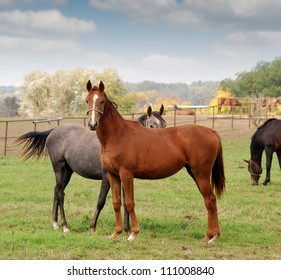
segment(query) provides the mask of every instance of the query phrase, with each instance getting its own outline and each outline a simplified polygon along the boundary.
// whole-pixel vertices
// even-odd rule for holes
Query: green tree
[[[238,97],[249,97],[251,96],[258,97],[262,96],[267,97],[277,97],[281,95],[281,57],[277,57],[274,61],[270,62],[262,61],[258,63],[251,71],[245,71],[237,74],[235,80],[228,79],[221,82],[220,87],[223,88],[228,88]]]

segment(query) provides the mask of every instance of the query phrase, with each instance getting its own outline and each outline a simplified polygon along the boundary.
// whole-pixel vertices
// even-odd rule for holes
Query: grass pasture
[[[100,260],[109,259],[143,259],[147,260],[154,259],[210,259],[227,260],[238,259],[244,260],[255,259],[262,260],[281,259],[281,178],[276,156],[274,156],[272,171],[271,182],[267,187],[251,186],[249,173],[243,158],[249,159],[249,150],[250,138],[254,130],[244,129],[222,131],[218,130],[222,138],[227,181],[225,194],[218,202],[219,219],[222,233],[221,238],[211,245],[206,245],[201,242],[206,232],[207,214],[202,197],[194,183],[184,169],[170,178],[155,181],[143,180],[135,180],[136,211],[140,226],[140,233],[133,242],[127,242],[125,232],[114,240],[107,239],[116,227],[110,193],[98,222],[97,233],[93,236],[89,231],[89,226],[96,204],[101,181],[91,181],[74,174],[66,190],[65,207],[67,220],[71,231],[65,235],[61,230],[53,231],[51,216],[53,198],[54,176],[49,158],[40,161],[30,160],[23,162],[17,157],[0,157],[0,259],[96,259]]]

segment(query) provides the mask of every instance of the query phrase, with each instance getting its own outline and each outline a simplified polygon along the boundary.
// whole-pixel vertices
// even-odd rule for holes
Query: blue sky
[[[133,82],[148,80],[167,83],[176,82],[190,83],[194,81],[215,81],[227,78],[235,78],[235,73],[249,70],[262,60],[270,61],[280,56],[281,42],[281,0],[238,0],[234,1],[216,0],[86,0],[79,1],[63,0],[0,0],[0,85],[16,85],[21,82],[25,74],[35,70],[51,72],[61,69],[69,69],[78,67],[91,68],[99,71],[107,67],[113,67],[117,69],[122,80]]]

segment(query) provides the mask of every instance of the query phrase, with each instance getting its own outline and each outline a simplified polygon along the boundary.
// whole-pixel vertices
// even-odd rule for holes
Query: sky
[[[218,81],[229,78],[234,79],[237,73],[253,69],[258,62],[274,60],[281,55],[281,0],[235,0],[231,1],[219,0],[113,0],[0,0],[0,85],[17,85],[22,82],[25,74],[39,70],[51,73],[59,69],[88,68],[100,71],[108,67],[116,68],[121,79],[128,82],[140,82],[146,80],[165,83],[183,82],[189,84],[195,81]]]

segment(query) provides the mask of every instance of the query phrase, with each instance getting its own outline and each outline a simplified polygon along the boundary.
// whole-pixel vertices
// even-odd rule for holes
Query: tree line
[[[270,62],[262,61],[257,63],[255,67],[249,71],[237,73],[235,79],[227,79],[220,81],[197,81],[190,84],[180,83],[158,83],[150,81],[144,81],[140,83],[131,83],[122,81],[116,69],[112,68],[107,68],[99,72],[92,69],[77,68],[70,70],[59,70],[53,73],[49,73],[41,71],[36,71],[26,74],[20,86],[16,87],[9,87],[9,91],[7,96],[4,87],[0,87],[0,110],[6,107],[12,109],[16,108],[20,117],[29,117],[33,118],[61,116],[79,116],[84,115],[86,110],[85,99],[87,93],[85,88],[86,82],[90,79],[93,84],[98,84],[101,79],[106,85],[106,91],[110,99],[118,105],[118,109],[123,113],[144,112],[149,105],[153,106],[156,111],[162,103],[166,107],[170,105],[212,105],[217,104],[217,98],[222,97],[252,98],[261,97],[277,97],[281,96],[281,57],[277,57],[276,59]]]
[[[84,115],[86,110],[85,99],[87,94],[85,86],[89,78],[93,84],[98,84],[101,79],[106,87],[106,92],[110,99],[115,102],[118,106],[119,111],[124,114],[139,113],[146,111],[148,106],[152,105],[157,111],[162,103],[166,107],[169,105],[184,104],[188,105],[193,104],[207,105],[212,97],[212,95],[219,85],[219,82],[206,82],[198,81],[189,85],[182,83],[177,83],[169,84],[146,81],[139,83],[133,83],[123,82],[115,68],[107,68],[100,72],[90,69],[78,68],[70,70],[59,70],[53,73],[49,73],[41,71],[34,71],[25,75],[22,84],[15,89],[16,104],[18,108],[17,111],[20,117],[37,118],[60,116],[79,116]]]
[[[262,61],[258,62],[254,68],[249,71],[244,71],[237,74],[235,79],[226,79],[221,82],[220,86],[220,90],[224,90],[230,92],[237,97],[243,98],[258,97],[281,97],[281,57],[276,57],[272,62]]]

